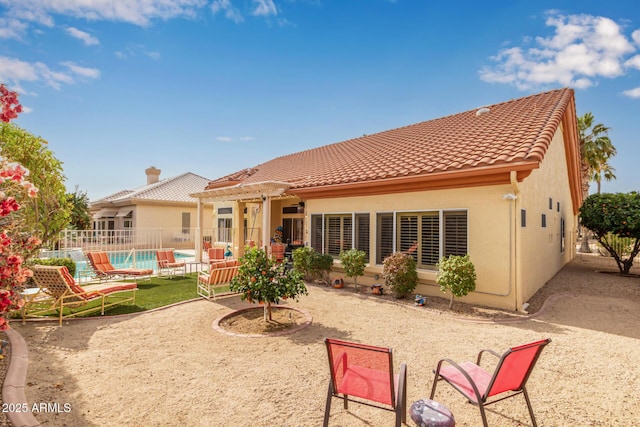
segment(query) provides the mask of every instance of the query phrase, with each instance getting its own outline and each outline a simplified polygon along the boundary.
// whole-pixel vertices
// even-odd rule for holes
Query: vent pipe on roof
[[[147,185],[155,183],[159,181],[159,177],[161,172],[161,170],[156,168],[153,166],[149,167],[145,171],[147,178]]]
[[[486,107],[482,107],[476,111],[476,116],[479,116],[487,114],[490,112],[490,109]]]

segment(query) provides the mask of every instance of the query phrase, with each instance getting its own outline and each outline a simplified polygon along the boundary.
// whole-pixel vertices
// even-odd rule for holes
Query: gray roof
[[[123,190],[92,202],[91,205],[107,203],[119,203],[134,199],[139,200],[168,201],[171,202],[188,202],[195,203],[197,199],[189,196],[189,194],[201,191],[206,187],[210,180],[190,172],[176,176],[160,180],[158,182],[141,186],[130,190]]]

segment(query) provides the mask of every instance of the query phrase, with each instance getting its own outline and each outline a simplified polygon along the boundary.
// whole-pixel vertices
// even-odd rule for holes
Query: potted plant
[[[347,277],[353,277],[355,289],[357,290],[357,277],[363,275],[366,264],[366,252],[354,248],[349,250],[341,252],[339,256],[344,272]]]
[[[436,265],[437,269],[436,280],[439,285],[442,292],[450,291],[450,298],[449,309],[452,309],[453,297],[461,297],[466,295],[475,289],[476,274],[474,266],[468,255],[461,256],[451,255],[450,256],[441,258]]]
[[[417,284],[417,280],[416,261],[411,255],[400,252],[396,252],[384,259],[383,264],[383,275],[386,284],[393,293],[396,298],[404,298],[410,294],[415,288]]]

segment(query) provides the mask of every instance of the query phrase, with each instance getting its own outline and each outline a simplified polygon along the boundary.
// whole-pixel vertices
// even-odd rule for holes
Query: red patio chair
[[[150,276],[154,271],[150,269],[138,268],[124,268],[116,269],[111,263],[108,254],[103,251],[95,251],[93,252],[87,252],[86,255],[95,274],[99,279],[110,279],[115,276],[132,277]]]
[[[285,254],[285,245],[282,243],[272,243],[271,246],[272,258],[275,262],[280,263],[284,262]]]
[[[392,349],[384,347],[378,347],[326,338],[325,341],[328,354],[331,377],[328,389],[323,426],[328,426],[332,397],[342,398],[346,410],[350,401],[394,412],[396,416],[396,427],[406,422],[406,364],[401,364],[400,373],[394,375],[393,368]]]
[[[66,266],[48,266],[34,265],[33,270],[33,279],[47,298],[33,299],[28,306],[22,311],[23,321],[27,315],[41,315],[51,311],[58,310],[59,324],[62,325],[63,319],[73,317],[94,311],[100,310],[103,316],[106,308],[129,302],[135,305],[135,294],[138,289],[136,283],[121,283],[111,282],[107,284],[82,287],[78,285],[70,274]],[[89,306],[89,301],[99,300],[101,305]],[[130,292],[123,297],[122,292]]]
[[[160,250],[156,251],[156,257],[158,269],[158,276],[172,278],[178,275],[182,276],[186,276],[186,263],[183,261],[177,262],[175,258],[174,252],[171,248],[167,250]]]
[[[444,380],[465,396],[471,403],[479,407],[484,427],[488,426],[484,407],[502,400],[522,394],[525,399],[533,425],[537,426],[530,400],[525,385],[533,369],[542,350],[551,340],[547,339],[511,348],[501,355],[491,350],[483,350],[479,352],[476,363],[470,362],[465,362],[458,364],[449,359],[443,359],[438,362],[433,383],[430,399],[433,399],[437,384],[440,380]],[[500,359],[492,374],[480,367],[482,356],[486,351]],[[491,401],[488,399],[504,393],[510,394]],[[443,366],[444,361],[450,365]]]

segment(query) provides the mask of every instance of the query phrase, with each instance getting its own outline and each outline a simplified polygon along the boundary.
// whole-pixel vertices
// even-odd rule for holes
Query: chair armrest
[[[441,367],[444,362],[448,363],[462,374],[471,386],[473,390],[477,400],[477,402],[481,402],[482,398],[477,387],[475,383],[469,374],[459,365],[451,359],[442,359],[438,362],[437,367],[434,371],[435,375],[431,396],[430,398],[432,399],[434,395],[435,391],[435,386],[437,382],[440,375],[440,371]],[[458,389],[455,385],[450,383],[454,388]],[[442,378],[446,381],[445,377]]]
[[[479,351],[476,363],[479,367],[480,365],[481,359],[483,354],[485,353],[489,353],[495,356],[499,359],[503,356],[492,350],[488,349],[484,349],[484,350]]]

